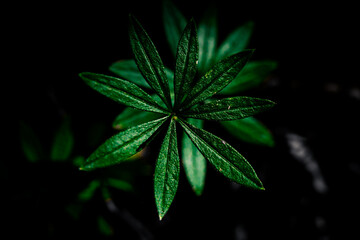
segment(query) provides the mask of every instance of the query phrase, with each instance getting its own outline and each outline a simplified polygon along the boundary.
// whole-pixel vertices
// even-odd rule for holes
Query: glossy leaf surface
[[[145,79],[152,88],[159,96],[164,102],[170,110],[172,108],[169,87],[167,77],[166,79],[165,69],[161,59],[153,43],[148,35],[136,18],[133,16],[131,14],[129,18],[130,22],[129,32],[131,44],[137,65],[141,73]]]
[[[252,54],[254,50],[249,50],[231,56],[223,60],[218,63],[198,81],[185,100],[182,106],[182,110],[188,108],[211,97],[220,91],[232,81],[245,65]]]
[[[184,96],[189,90],[197,71],[198,51],[198,44],[197,33],[195,23],[193,18],[186,27],[182,35],[178,45],[176,59],[176,63],[174,79],[175,103],[175,109],[181,102]]]
[[[248,117],[243,119],[232,121],[224,121],[220,123],[227,129],[230,134],[243,141],[256,144],[263,145],[271,147],[274,146],[274,140],[272,135],[270,131],[259,121],[253,117]]]
[[[163,16],[165,33],[172,52],[175,58],[176,55],[178,43],[185,27],[186,25],[186,20],[184,16],[182,14],[170,0],[164,0],[163,3]]]
[[[240,119],[254,115],[263,111],[267,110],[276,104],[270,100],[257,98],[247,97],[233,97],[231,98],[226,98],[218,100],[211,101],[203,104],[183,114],[186,118],[187,117],[209,120],[226,121]]]
[[[128,160],[128,158],[140,151],[146,144],[150,137],[152,137],[165,121],[168,117],[163,118],[159,119],[133,127],[121,132],[110,138],[95,151],[89,157],[81,168],[83,170],[90,170],[94,169],[108,166],[112,165]]]
[[[205,12],[199,24],[198,30],[199,50],[199,70],[200,74],[204,74],[212,65],[216,55],[217,35],[217,20],[216,9],[211,5]]]
[[[247,63],[243,70],[239,73],[233,81],[220,92],[220,94],[236,94],[243,91],[259,86],[269,75],[272,71],[276,69],[277,65],[276,61],[253,61]]]
[[[217,54],[217,59],[218,61],[232,55],[242,51],[246,48],[248,44],[253,31],[254,23],[252,22],[248,22],[243,25],[239,27],[230,34],[222,43],[218,49]]]
[[[206,169],[206,161],[202,154],[201,154],[197,148],[186,134],[183,134],[182,143],[182,161],[185,172],[188,180],[192,188],[197,195],[201,195],[203,191],[205,183]],[[199,128],[203,128],[203,120],[195,119],[188,119],[187,121],[195,126]]]
[[[80,76],[90,87],[117,102],[128,106],[142,110],[147,111],[162,113],[168,112],[160,106],[152,97],[136,85],[126,80],[121,79],[100,74],[90,73],[81,73]]]
[[[169,127],[161,147],[156,166],[154,179],[154,183],[155,199],[158,212],[160,220],[161,220],[168,210],[173,200],[177,190],[179,178],[180,166],[180,162],[177,143],[176,124],[175,120],[172,119]]]
[[[183,127],[186,133],[199,150],[210,163],[215,166],[215,168],[225,176],[231,180],[235,182],[243,185],[249,187],[257,189],[264,189],[262,184],[256,174],[254,170],[244,157],[237,151],[231,146],[223,140],[216,136],[202,129],[196,128],[196,127],[181,120],[180,119],[180,123]]]

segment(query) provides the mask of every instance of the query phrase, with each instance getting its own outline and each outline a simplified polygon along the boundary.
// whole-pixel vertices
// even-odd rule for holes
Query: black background
[[[269,148],[238,142],[225,135],[218,125],[210,123],[206,128],[227,138],[252,164],[265,185],[266,192],[258,192],[235,186],[209,166],[204,195],[196,198],[182,173],[178,192],[169,212],[162,222],[158,221],[153,197],[152,176],[144,177],[140,193],[136,195],[124,194],[114,198],[115,203],[125,208],[143,224],[155,239],[195,239],[200,238],[243,239],[341,239],[358,236],[357,226],[359,170],[360,166],[358,153],[359,141],[359,77],[349,72],[358,65],[349,57],[356,54],[354,34],[356,25],[354,7],[346,4],[283,3],[252,1],[248,2],[223,0],[213,2],[218,10],[220,41],[232,30],[245,21],[252,19],[255,23],[255,31],[249,47],[257,49],[252,59],[270,59],[278,61],[279,66],[267,83],[246,94],[272,99],[278,103],[276,108],[259,116],[274,134],[277,146]],[[87,156],[95,149],[84,144],[88,130],[92,124],[104,124],[107,128],[103,141],[112,134],[111,121],[124,108],[87,87],[78,76],[79,72],[87,71],[109,74],[108,66],[117,60],[132,58],[127,29],[128,15],[131,11],[140,21],[148,32],[167,66],[173,69],[173,61],[164,35],[160,1],[136,1],[125,3],[121,1],[116,4],[101,2],[77,4],[60,2],[11,6],[11,13],[6,24],[6,61],[10,75],[5,77],[2,89],[7,122],[3,125],[10,148],[4,149],[11,156],[2,159],[4,195],[5,229],[14,235],[45,236],[51,232],[54,238],[69,236],[92,236],[97,235],[90,217],[81,223],[69,224],[57,204],[65,201],[60,195],[68,191],[68,186],[80,184],[94,175],[78,174],[76,170],[50,165],[37,168],[27,163],[21,151],[18,136],[18,121],[24,121],[30,124],[47,145],[65,113],[71,117],[76,143],[76,154]],[[312,176],[301,162],[297,161],[291,154],[286,137],[291,132],[305,138],[307,145],[318,163],[329,190],[324,194],[315,191],[312,185]],[[132,229],[127,221],[107,212],[114,229],[114,237],[126,239],[140,239],[137,231]],[[174,1],[186,17],[199,19],[209,1]],[[47,181],[52,193],[41,193],[42,201],[30,202],[21,195],[25,188],[43,184]],[[154,146],[147,161],[153,162],[158,149]],[[101,210],[88,210],[108,212],[101,201],[95,205]],[[55,226],[59,226],[60,230],[50,230]]]

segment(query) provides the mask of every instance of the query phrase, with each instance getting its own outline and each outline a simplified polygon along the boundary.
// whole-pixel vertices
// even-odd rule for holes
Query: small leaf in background
[[[56,131],[50,154],[50,159],[54,161],[64,161],[68,159],[69,158],[73,148],[74,144],[74,137],[72,131],[70,127],[70,120],[69,118],[65,118],[62,123],[58,130]]]
[[[218,49],[217,54],[217,61],[221,60],[229,56],[245,50],[250,40],[251,36],[253,32],[254,24],[253,22],[248,22],[243,25],[239,27],[231,33],[229,35],[222,43]]]
[[[159,217],[160,221],[164,216],[168,210],[175,196],[177,190],[179,178],[180,166],[180,161],[178,151],[177,139],[176,128],[176,121],[172,119],[169,126],[168,130],[162,144],[156,165],[155,172],[154,181],[154,185],[155,199]]]
[[[37,162],[45,158],[45,155],[43,147],[38,137],[30,126],[23,122],[20,122],[19,128],[20,140],[22,149],[24,154],[26,158],[29,162]]]
[[[88,201],[93,197],[95,192],[100,186],[100,181],[98,180],[92,180],[89,185],[83,191],[78,194],[78,200],[84,202]]]
[[[128,182],[123,180],[112,178],[108,178],[107,180],[107,184],[110,186],[119,190],[128,191],[133,191],[134,189],[132,185]]]
[[[186,20],[184,16],[182,14],[170,0],[164,0],[163,3],[163,17],[164,27],[166,35],[171,51],[175,57],[176,55],[178,43],[185,27],[186,25]]]
[[[194,118],[209,120],[224,121],[235,120],[245,118],[251,116],[269,109],[273,107],[276,104],[270,100],[250,97],[233,97],[229,98],[226,98],[205,103],[191,110],[184,112],[183,116],[187,117]]]
[[[129,19],[130,23],[129,31],[130,39],[131,44],[137,65],[140,71],[145,79],[152,88],[159,96],[167,106],[169,110],[172,108],[171,101],[169,86],[167,78],[165,73],[165,69],[161,59],[153,43],[148,35],[144,29],[138,21],[134,16],[130,15]]]
[[[109,236],[113,235],[113,230],[110,224],[106,221],[104,217],[100,216],[98,218],[98,226],[100,233],[104,235],[105,236]]]
[[[130,59],[126,60],[121,60],[114,63],[109,67],[109,70],[117,75],[122,78],[132,82],[142,87],[149,88],[151,87],[149,85],[143,77],[138,68],[135,61],[136,60]]]
[[[162,116],[156,113],[140,111],[136,109],[131,108],[127,108],[117,116],[113,123],[113,127],[117,130],[125,130],[130,127],[131,127],[160,118]]]
[[[223,140],[216,136],[202,129],[196,128],[196,127],[181,120],[179,122],[183,127],[186,133],[199,150],[204,156],[218,171],[231,180],[242,185],[256,189],[264,190],[263,186],[261,182],[257,176],[254,170],[244,157],[237,151],[231,146]]]
[[[80,169],[83,170],[91,170],[116,164],[127,160],[132,156],[144,148],[149,139],[153,136],[165,121],[169,117],[165,117],[160,119],[155,120],[133,127],[121,132],[110,138],[104,143],[94,152],[91,154],[84,164]]]
[[[273,147],[275,143],[273,137],[271,133],[261,122],[256,119],[252,117],[248,117],[246,118],[234,121],[224,121],[220,123],[227,129],[230,134],[243,141],[251,143]]]
[[[253,50],[248,50],[243,52],[233,55],[219,62],[198,81],[189,94],[182,105],[182,110],[190,107],[207,99],[214,95],[220,91],[232,81],[242,69],[253,54]]]
[[[185,172],[188,180],[194,191],[197,195],[201,195],[203,191],[205,183],[206,169],[206,161],[202,154],[201,154],[197,148],[186,134],[183,134],[182,141],[182,161]],[[203,128],[203,120],[195,119],[188,119],[187,121],[195,126],[199,128]]]
[[[253,61],[247,63],[242,71],[237,75],[233,81],[220,92],[220,94],[236,94],[243,91],[259,86],[270,74],[273,71],[277,68],[277,62],[273,61]]]
[[[217,15],[215,6],[210,6],[205,12],[199,24],[198,30],[199,50],[199,70],[200,74],[204,74],[212,65],[216,55],[217,37],[217,31],[218,33],[217,24]]]
[[[90,73],[80,73],[80,77],[91,87],[95,90],[117,102],[134,108],[139,109],[146,111],[162,113],[168,112],[162,108],[156,101],[151,98],[151,96],[136,85],[126,80],[121,79],[100,74]]]
[[[178,45],[177,52],[174,81],[175,101],[175,110],[181,102],[185,94],[187,94],[190,88],[197,71],[198,51],[198,42],[195,22],[192,18],[186,27],[182,35]]]

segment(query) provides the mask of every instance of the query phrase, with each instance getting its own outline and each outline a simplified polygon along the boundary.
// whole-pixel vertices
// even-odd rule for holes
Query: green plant
[[[130,23],[129,32],[131,45],[134,53],[136,63],[142,76],[151,87],[157,96],[152,97],[136,84],[127,80],[104,75],[86,72],[80,74],[81,78],[91,87],[109,98],[133,108],[154,114],[147,122],[134,126],[130,126],[109,139],[90,155],[80,169],[85,170],[91,170],[112,165],[123,162],[146,146],[163,128],[167,126],[166,134],[163,140],[157,160],[154,179],[155,200],[160,220],[166,214],[173,200],[178,187],[180,167],[180,160],[178,150],[177,125],[182,127],[190,141],[182,143],[184,149],[196,147],[207,160],[220,172],[231,180],[248,187],[256,189],[265,189],[254,170],[244,157],[226,142],[213,134],[198,127],[198,119],[206,120],[229,121],[244,118],[266,110],[275,105],[273,101],[249,97],[234,97],[219,99],[210,99],[228,85],[238,74],[252,55],[253,50],[246,50],[232,55],[218,62],[203,77],[198,77],[197,73],[199,54],[198,36],[194,20],[190,20],[182,34],[177,47],[176,63],[173,84],[169,81],[162,61],[155,47],[150,38],[136,18],[130,14],[129,19]]]
[[[208,71],[214,63],[236,53],[243,51],[247,46],[253,31],[254,23],[248,22],[240,26],[230,33],[221,44],[217,48],[217,21],[215,9],[210,7],[200,20],[198,37],[199,47],[199,53],[197,77],[201,76]],[[224,95],[229,95],[238,94],[242,92],[255,87],[262,83],[272,70],[276,68],[277,62],[266,60],[268,61],[249,61],[234,79],[223,89],[217,94]],[[251,116],[246,118],[230,121],[220,121],[219,124],[233,136],[238,139],[249,143],[272,147],[274,142],[271,132],[260,121]],[[191,141],[185,134],[182,138],[182,149],[181,153],[186,176],[194,191],[197,195],[201,195],[204,189],[206,172],[206,161],[203,156],[191,142]],[[163,10],[164,28],[169,45],[174,57],[176,57],[177,47],[179,41],[186,24],[186,19],[171,1],[163,1]],[[121,60],[111,65],[109,70],[121,77],[148,89],[152,89],[151,88],[138,69],[135,60]],[[156,114],[149,112],[143,112],[135,110],[132,108],[127,108],[117,116],[113,123],[113,127],[119,130],[123,130],[127,128],[156,118]],[[190,122],[200,128],[204,127],[203,120],[199,119],[191,119]],[[173,79],[174,75],[173,71],[165,67],[165,73],[168,79]],[[169,81],[170,92],[173,93],[173,82]]]

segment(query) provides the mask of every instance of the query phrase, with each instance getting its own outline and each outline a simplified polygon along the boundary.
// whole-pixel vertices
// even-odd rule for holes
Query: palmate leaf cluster
[[[254,170],[244,157],[225,141],[207,131],[201,129],[202,120],[230,121],[248,117],[268,109],[274,106],[274,102],[265,99],[246,97],[232,97],[215,100],[211,98],[227,86],[239,73],[245,66],[254,50],[247,50],[228,56],[212,66],[204,75],[198,78],[199,48],[198,32],[194,20],[190,20],[181,35],[177,48],[175,70],[173,77],[171,71],[166,70],[154,45],[147,33],[135,17],[130,14],[129,21],[129,34],[136,65],[141,75],[134,74],[132,81],[94,73],[83,72],[79,75],[89,86],[113,100],[137,110],[127,109],[125,114],[118,117],[125,119],[132,116],[132,110],[141,115],[143,111],[151,113],[143,115],[147,121],[134,126],[130,120],[127,126],[120,126],[124,130],[110,138],[88,157],[81,169],[90,170],[123,162],[141,150],[162,130],[166,131],[157,160],[154,177],[154,188],[156,205],[160,219],[166,214],[175,196],[179,182],[180,168],[179,146],[182,145],[182,152],[187,152],[188,157],[183,161],[187,175],[192,174],[193,179],[203,179],[196,176],[204,169],[202,161],[196,162],[199,158],[198,151],[206,159],[220,172],[234,182],[256,189],[264,189]],[[188,140],[178,142],[179,126],[183,129]],[[157,94],[152,96],[138,86],[147,85]],[[129,67],[134,67],[132,62],[128,60]],[[141,82],[145,78],[146,84]]]

